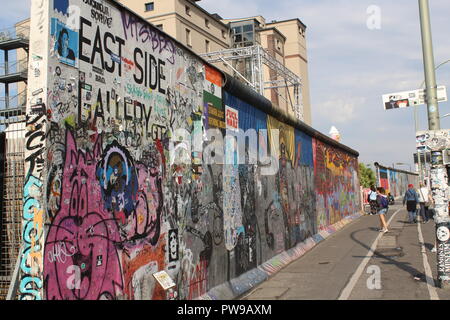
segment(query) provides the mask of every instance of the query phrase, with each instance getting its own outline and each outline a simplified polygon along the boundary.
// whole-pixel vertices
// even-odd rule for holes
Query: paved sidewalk
[[[425,224],[407,224],[407,211],[400,205],[390,206],[387,216],[390,232],[383,234],[379,233],[379,216],[363,216],[320,243],[300,258],[288,265],[272,277],[242,297],[241,300],[299,300],[303,299],[314,300],[335,300],[339,299],[358,300],[366,299],[389,300],[446,300],[450,299],[450,291],[437,288],[433,279],[437,279],[436,253],[431,252],[434,242],[434,231],[435,225],[432,220]],[[427,280],[426,269],[430,276]]]

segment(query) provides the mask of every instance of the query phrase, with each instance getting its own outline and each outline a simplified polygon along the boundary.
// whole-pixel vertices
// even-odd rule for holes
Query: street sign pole
[[[436,230],[437,254],[437,266],[439,286],[444,289],[450,289],[450,266],[448,262],[450,255],[450,223],[448,213],[448,207],[447,190],[448,186],[443,161],[443,149],[439,146],[431,148],[431,188],[436,212],[435,216]],[[419,4],[422,43],[426,91],[426,99],[428,119],[428,124],[430,132],[440,130],[440,123],[435,74],[429,7],[428,0],[418,0]]]
[[[431,29],[428,0],[419,0],[420,20],[421,26],[422,42],[424,66],[425,75],[427,108],[428,116],[429,130],[440,130],[440,123],[437,96],[437,88],[435,76],[434,56],[433,53]]]

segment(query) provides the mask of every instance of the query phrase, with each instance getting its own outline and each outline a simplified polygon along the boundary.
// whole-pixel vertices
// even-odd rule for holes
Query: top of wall
[[[412,175],[418,176],[418,173],[411,172],[399,169],[389,167],[385,166],[382,165],[377,162],[375,162],[374,165],[379,168],[397,172],[402,173],[404,173]]]

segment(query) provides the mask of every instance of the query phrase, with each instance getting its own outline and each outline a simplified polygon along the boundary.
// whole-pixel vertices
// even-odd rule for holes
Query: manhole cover
[[[379,248],[381,249],[377,249],[374,253],[375,256],[382,258],[396,258],[404,256],[404,253],[402,249],[400,248]]]

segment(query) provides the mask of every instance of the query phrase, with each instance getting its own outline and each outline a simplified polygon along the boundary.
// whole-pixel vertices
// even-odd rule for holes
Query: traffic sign
[[[385,110],[401,108],[422,105],[426,103],[426,93],[425,89],[417,89],[419,90],[406,91],[388,94],[383,95],[382,97]],[[438,86],[437,89],[437,94],[438,102],[443,102],[447,101],[447,94],[445,86]]]

